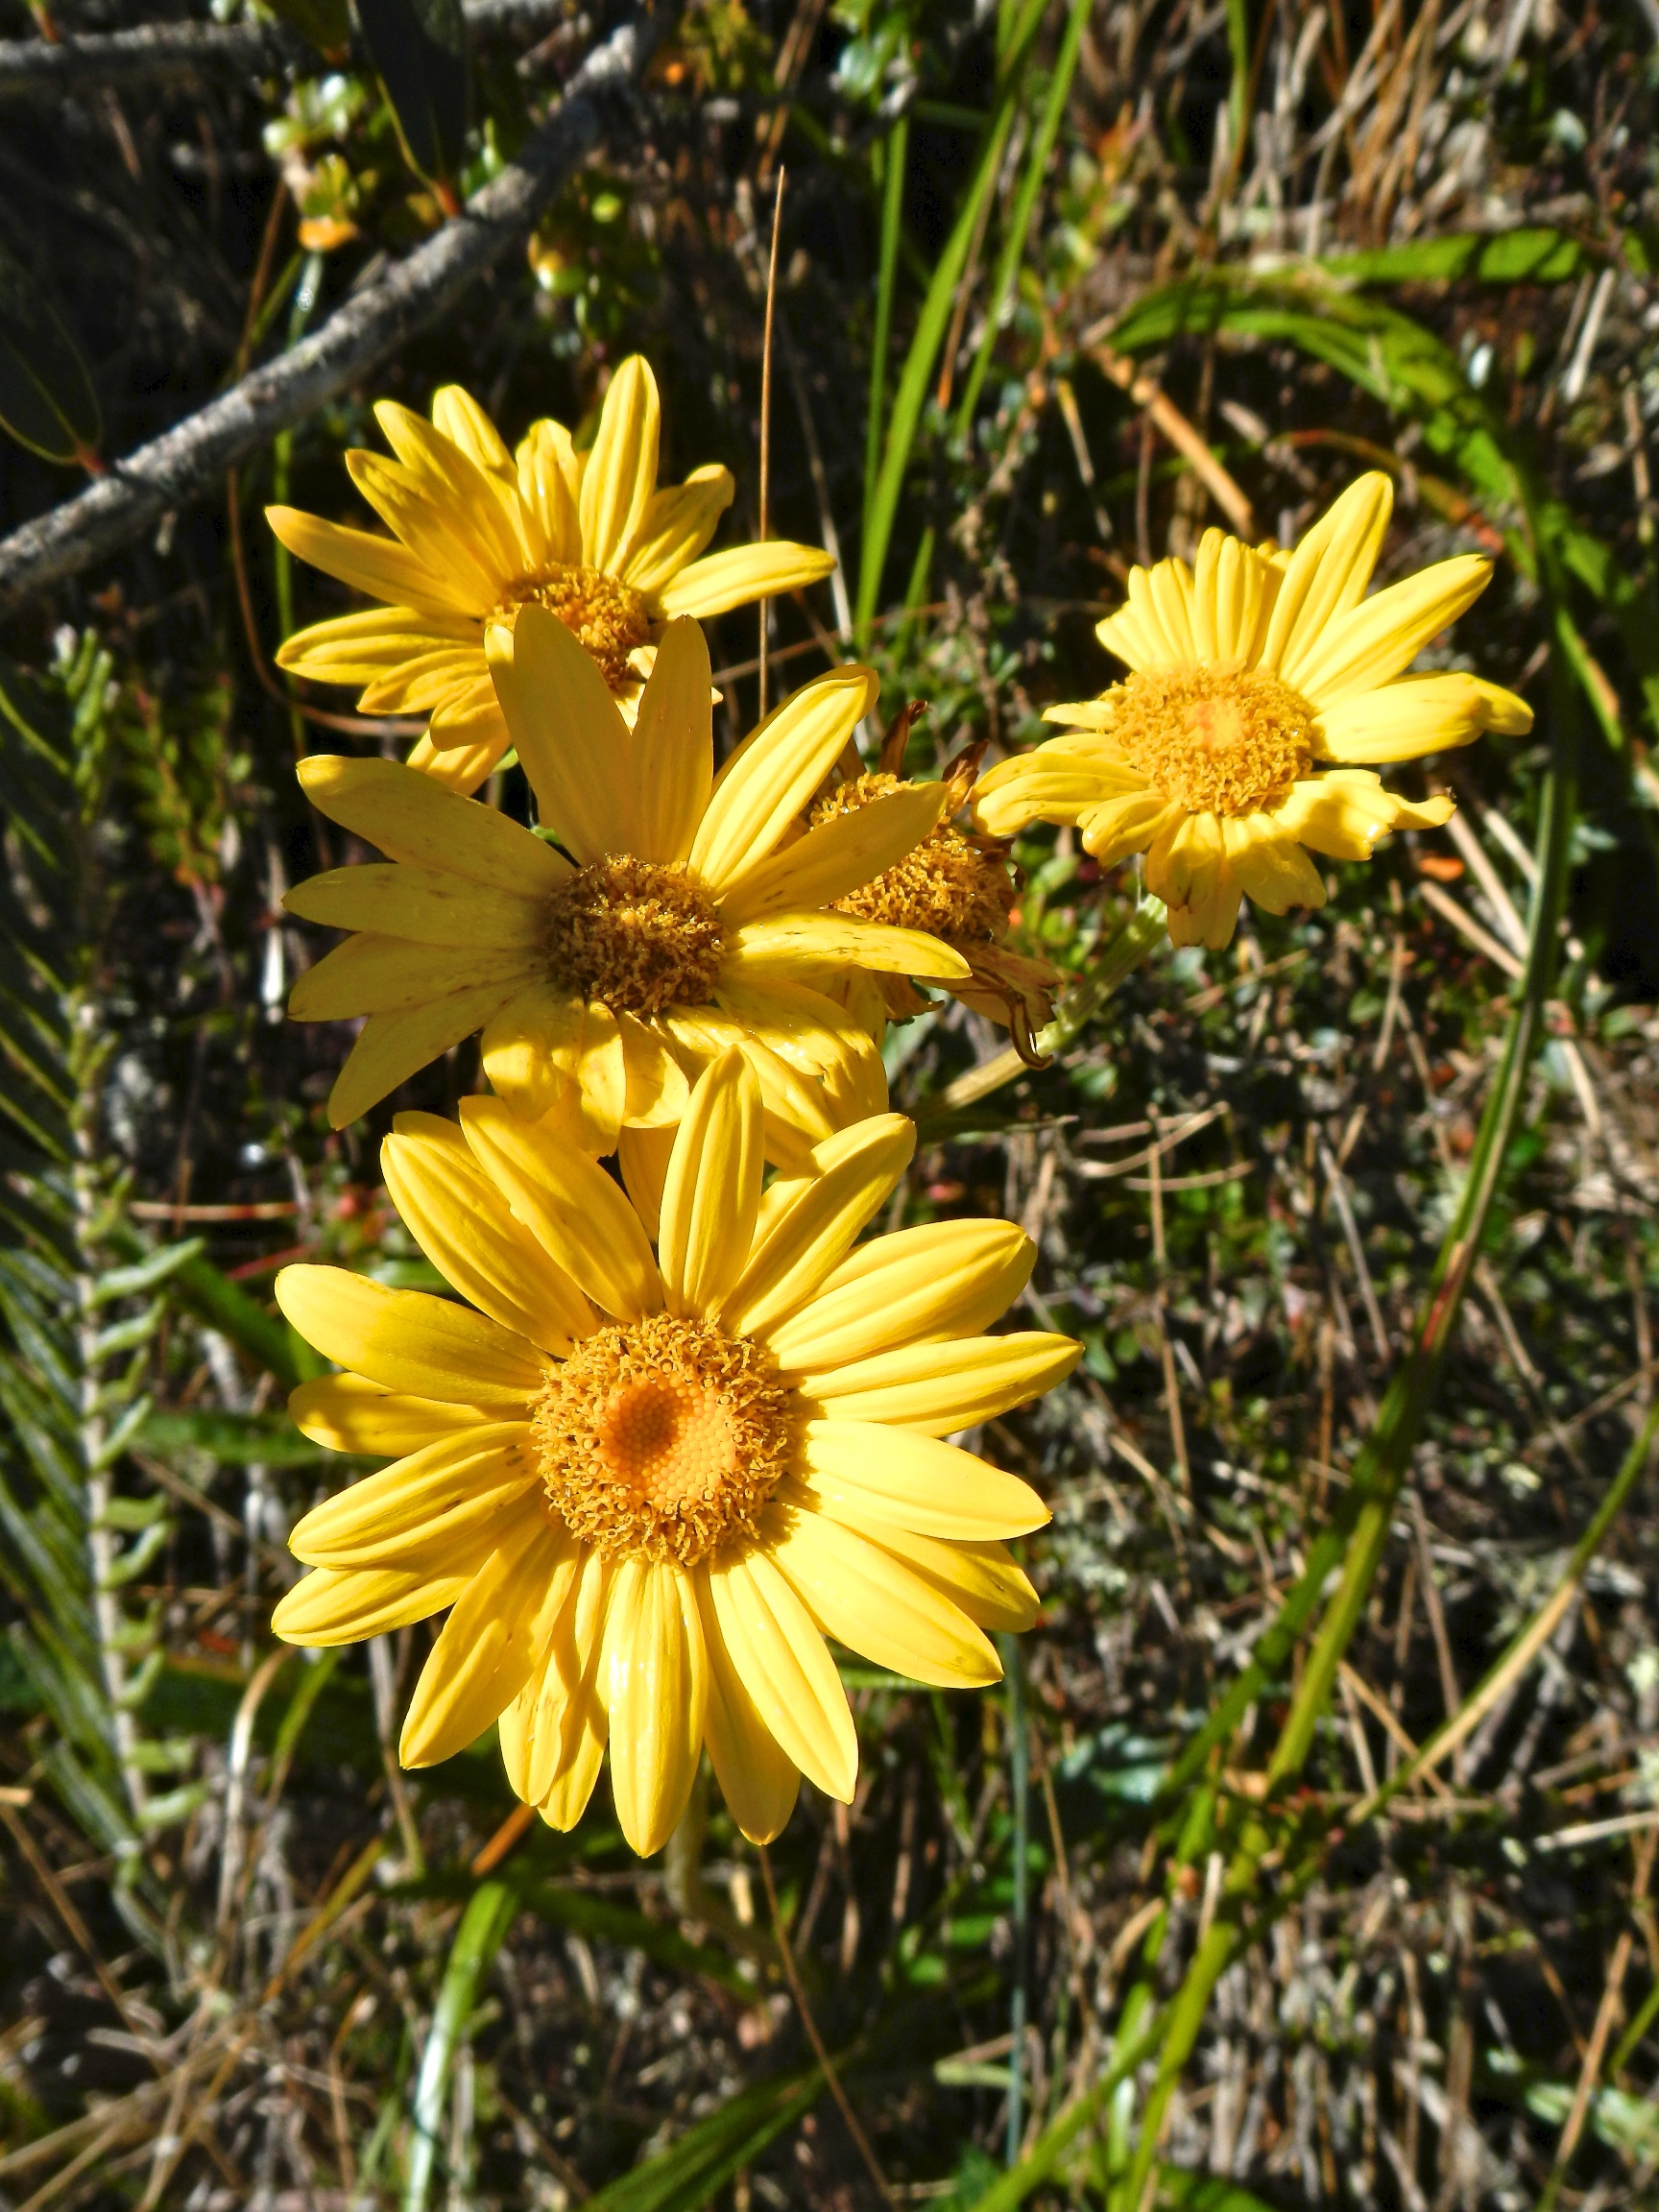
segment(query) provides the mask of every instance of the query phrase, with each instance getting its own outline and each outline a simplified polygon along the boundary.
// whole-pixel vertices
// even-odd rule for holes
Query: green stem
[[[908,113],[901,116],[881,147],[884,164],[880,247],[867,420],[863,508],[869,514],[873,504],[879,465],[885,413],[892,311],[902,220],[903,192],[907,175],[910,121]]]
[[[1024,2128],[1024,2056],[1029,1961],[1029,1742],[1021,1643],[1017,1636],[1003,1635],[998,1638],[1003,1660],[1007,1692],[1012,1824],[1012,1847],[1014,1972],[1010,2007],[1011,2036],[1005,2161],[1010,2170],[1019,2164]]]

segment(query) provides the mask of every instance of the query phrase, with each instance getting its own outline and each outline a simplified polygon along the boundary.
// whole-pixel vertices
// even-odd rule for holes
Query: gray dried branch
[[[337,396],[445,313],[468,287],[528,231],[537,215],[602,137],[606,108],[638,79],[673,10],[664,6],[623,22],[584,60],[550,117],[497,178],[470,200],[458,218],[348,301],[317,333],[134,453],[84,492],[0,541],[0,614],[11,613],[46,588],[106,558],[137,537],[161,516],[220,484],[226,471]]]

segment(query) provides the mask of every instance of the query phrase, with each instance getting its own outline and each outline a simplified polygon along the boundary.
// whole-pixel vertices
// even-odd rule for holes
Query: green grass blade
[[[699,2212],[733,2176],[811,2106],[823,2088],[823,2077],[817,2065],[746,2089],[687,2129],[670,2148],[588,2199],[590,2212]]]
[[[462,1918],[448,1959],[422,2056],[414,2096],[412,2139],[406,2168],[403,2212],[426,2212],[440,2128],[456,2053],[476,2006],[481,1984],[518,1909],[518,1897],[512,1885],[488,1881],[474,1892]]]
[[[867,416],[863,512],[872,512],[880,459],[882,430],[885,414],[892,310],[902,222],[903,195],[908,167],[909,115],[902,115],[883,144],[884,172],[878,285],[872,353],[870,396]]]

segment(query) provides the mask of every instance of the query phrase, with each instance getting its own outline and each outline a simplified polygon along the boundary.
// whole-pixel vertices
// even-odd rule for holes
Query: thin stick
[[[801,2021],[833,2098],[865,2166],[884,2203],[894,2204],[895,2197],[866,2134],[849,2100],[817,2026],[803,1987],[794,1955],[781,1919],[768,1850],[762,1844],[757,1849],[778,1950]]]
[[[780,164],[775,198],[764,320],[759,451],[758,541],[764,543],[769,537],[770,445],[774,318],[781,216],[787,171]],[[768,700],[769,616],[770,601],[763,596],[758,605],[759,631],[757,666],[758,720],[765,719]]]

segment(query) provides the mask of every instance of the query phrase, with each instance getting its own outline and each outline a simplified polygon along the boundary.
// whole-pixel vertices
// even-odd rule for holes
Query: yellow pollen
[[[840,910],[884,924],[926,931],[955,946],[993,943],[1006,933],[1015,893],[999,851],[942,821],[908,854],[882,874],[831,902]],[[865,773],[841,784],[814,805],[809,820],[814,827],[839,814],[854,811],[902,787],[899,778],[885,773]]]
[[[1274,674],[1233,662],[1157,672],[1134,672],[1109,694],[1116,713],[1109,733],[1132,766],[1143,773],[1157,791],[1192,811],[1232,817],[1249,814],[1280,798],[1309,768],[1315,738],[1315,714],[1303,698]]]
[[[651,628],[643,595],[619,580],[591,565],[556,565],[514,582],[493,613],[510,619],[523,604],[536,603],[557,616],[596,661],[613,694],[625,694],[641,681],[628,661],[633,650],[650,641]]]
[[[796,1443],[790,1393],[763,1347],[700,1321],[662,1315],[605,1329],[579,1344],[565,1362],[552,1370],[533,1414],[533,1432],[548,1504],[577,1535],[614,1556],[672,1557],[688,1566],[738,1536],[757,1540],[759,1511],[792,1463]]]
[[[656,863],[615,854],[575,871],[547,901],[545,949],[551,979],[579,997],[600,1000],[616,1010],[651,1016],[670,1005],[698,1005],[709,1000],[719,972],[724,937],[714,899],[683,863]]]

